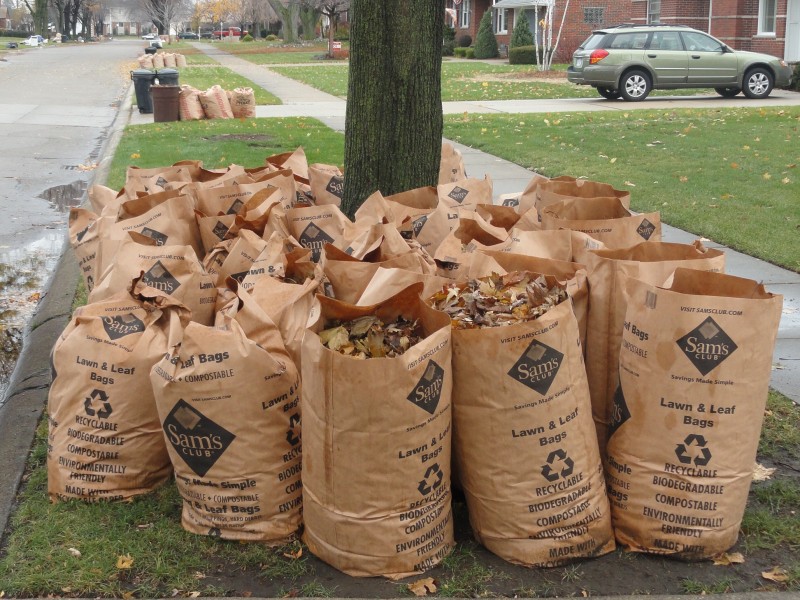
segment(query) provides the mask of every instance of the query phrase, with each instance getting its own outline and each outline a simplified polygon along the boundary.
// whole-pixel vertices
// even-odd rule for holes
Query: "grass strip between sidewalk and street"
[[[256,85],[250,80],[225,67],[216,65],[214,66],[191,66],[180,69],[179,76],[179,83],[190,85],[202,91],[206,90],[214,85],[220,85],[225,91],[249,87],[254,90],[256,105],[277,105],[282,104],[281,100],[261,87]]]
[[[612,184],[616,189],[631,190],[632,209],[643,212],[660,211],[662,221],[748,254],[795,271],[800,271],[800,202],[800,108],[732,108],[686,109],[661,111],[633,110],[616,112],[492,115],[469,114],[445,116],[445,137],[519,164],[549,177],[568,175]]]

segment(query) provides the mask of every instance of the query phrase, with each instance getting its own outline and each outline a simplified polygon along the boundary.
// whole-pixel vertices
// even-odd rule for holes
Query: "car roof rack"
[[[683,24],[650,23],[646,24],[640,23],[622,23],[604,28],[603,29],[605,30],[621,28],[641,28],[664,27],[686,28],[690,28],[690,26]]]

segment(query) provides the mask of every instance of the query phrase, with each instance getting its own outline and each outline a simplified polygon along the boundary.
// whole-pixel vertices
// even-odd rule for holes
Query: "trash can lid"
[[[159,69],[155,72],[159,75],[164,74],[164,75],[175,74],[179,74],[178,70],[171,68],[161,68],[163,69]]]
[[[155,78],[156,73],[150,70],[146,69],[135,69],[130,72],[132,79],[147,78]]]

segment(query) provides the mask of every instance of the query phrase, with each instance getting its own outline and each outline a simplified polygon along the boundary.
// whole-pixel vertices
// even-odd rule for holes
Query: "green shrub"
[[[444,23],[443,28],[443,39],[446,43],[446,41],[455,41],[455,28],[451,27]]]
[[[455,40],[444,40],[442,48],[442,56],[453,56],[455,48]]]
[[[794,71],[790,83],[789,88],[796,91],[800,91],[800,63],[796,63],[794,66]]]
[[[528,45],[526,46],[514,47],[509,50],[509,64],[536,64],[536,48],[532,45]]]
[[[486,10],[480,22],[474,49],[474,54],[475,58],[480,59],[496,58],[499,54],[497,40],[492,30],[491,11]]]
[[[465,57],[469,59],[473,59],[476,58],[475,52],[474,48],[470,47],[465,49]]]
[[[467,34],[463,34],[458,37],[457,42],[457,47],[463,47],[465,48],[471,46],[472,42],[471,36]]]
[[[523,46],[534,46],[534,40],[533,35],[530,29],[528,19],[523,16],[518,18],[513,31],[509,46],[511,48],[515,48]]]
[[[16,30],[12,30],[0,30],[0,37],[11,37],[28,38],[33,33],[28,31]]]
[[[275,41],[279,39],[277,35],[273,34],[268,34],[270,35],[266,35],[266,41],[272,42]]]
[[[253,42],[254,40],[253,36],[248,33],[249,34],[244,35],[241,39],[242,42]]]
[[[466,56],[467,48],[463,47],[455,47],[454,50],[454,54],[456,57],[465,58]]]

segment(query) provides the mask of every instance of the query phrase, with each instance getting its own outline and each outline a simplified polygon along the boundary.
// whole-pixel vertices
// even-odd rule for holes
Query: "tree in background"
[[[299,0],[288,0],[288,3],[281,0],[268,0],[270,5],[277,15],[281,22],[281,36],[285,42],[290,43],[296,42],[298,37],[298,23],[300,11],[300,4]]]
[[[25,5],[33,20],[34,31],[38,34],[43,36],[47,34],[48,12],[48,0],[34,0],[32,5],[29,0],[23,0]]]
[[[318,0],[321,12],[328,20],[327,34],[328,44],[328,57],[334,57],[333,45],[336,28],[338,24],[339,17],[350,9],[350,0]]]
[[[484,14],[480,22],[476,38],[474,49],[474,55],[476,59],[480,59],[495,58],[499,56],[498,44],[492,29],[491,11],[487,10]]]
[[[518,16],[511,37],[509,46],[512,48],[524,46],[534,46],[534,41],[533,34],[530,29],[528,20],[523,11],[523,13]]]
[[[299,18],[302,28],[302,32],[301,36],[303,40],[312,40],[316,38],[316,27],[319,22],[321,13],[318,0],[300,0]]]
[[[415,188],[437,184],[441,150],[443,124],[441,100],[441,56],[445,0],[405,0],[401,2],[380,2],[373,0],[351,0],[350,65],[345,131],[345,182],[342,210],[351,217],[367,197],[377,190],[388,195]]]
[[[186,0],[139,0],[139,4],[146,17],[150,19],[157,28],[159,35],[170,35],[171,25],[178,20],[178,17],[184,14],[188,15],[191,14],[191,9],[187,4]]]

